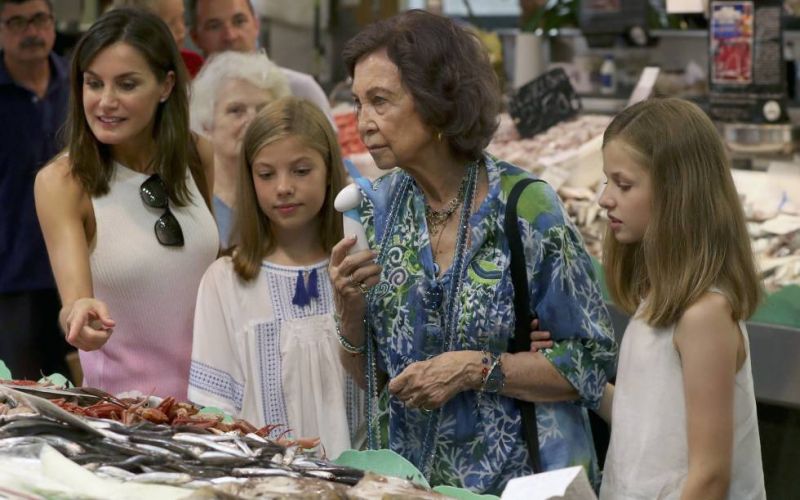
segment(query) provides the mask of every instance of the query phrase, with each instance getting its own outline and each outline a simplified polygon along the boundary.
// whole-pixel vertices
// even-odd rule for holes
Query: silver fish
[[[295,457],[298,448],[295,446],[286,449],[285,455],[284,455],[282,464],[287,465],[291,464]]]
[[[177,453],[171,451],[157,446],[147,444],[137,443],[128,443],[133,447],[140,450],[163,457],[175,460],[181,460],[183,457]]]
[[[133,478],[135,474],[121,468],[113,466],[104,465],[97,468],[94,472],[99,475],[115,479],[126,480]]]
[[[217,435],[211,434],[182,433],[176,433],[173,435],[173,439],[180,440],[180,438],[185,437],[199,438],[205,441],[218,442],[225,442],[233,440],[238,438],[238,436],[227,433]]]
[[[206,436],[202,436],[194,434],[184,433],[178,433],[172,436],[174,440],[181,442],[198,445],[218,451],[243,458],[249,458],[252,456],[246,454],[237,447],[207,439]]]
[[[203,462],[210,465],[219,465],[241,463],[243,458],[241,457],[234,456],[230,454],[218,451],[208,451],[201,453],[198,457],[198,459]]]
[[[255,456],[255,454],[253,450],[248,446],[244,440],[237,438],[234,442],[239,448],[243,452],[248,456],[251,457]]]
[[[250,479],[242,477],[241,478],[227,476],[215,478],[209,481],[215,485],[235,483],[241,484],[246,483]]]
[[[317,470],[307,470],[303,472],[305,475],[319,478],[331,481],[335,481],[336,477],[333,473],[325,471]]]
[[[129,437],[110,430],[110,428],[99,428],[94,430],[104,437],[118,442],[129,442]]]
[[[191,482],[193,479],[189,474],[173,472],[145,472],[147,473],[137,474],[128,480],[129,482],[144,483],[152,483],[172,485],[180,485]]]
[[[84,453],[85,451],[84,447],[77,443],[57,435],[46,435],[40,435],[39,437],[55,448],[64,453],[69,457],[73,457]]]
[[[244,437],[254,440],[263,444],[273,444],[268,441],[259,435],[255,433],[249,433]]]
[[[247,467],[232,469],[232,473],[240,476],[277,476],[300,477],[302,476],[294,471],[278,468]]]

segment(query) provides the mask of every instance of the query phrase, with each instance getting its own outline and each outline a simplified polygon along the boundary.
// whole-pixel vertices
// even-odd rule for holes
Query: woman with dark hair
[[[476,38],[448,19],[420,11],[410,11],[369,26],[346,45],[345,60],[352,78],[360,134],[380,169],[395,169],[372,184],[358,178],[366,198],[358,208],[371,250],[352,251],[356,239],[347,237],[333,248],[329,273],[336,293],[342,359],[347,370],[367,386],[370,447],[382,446],[375,422],[379,387],[388,382],[388,446],[410,460],[435,484],[463,486],[479,492],[500,492],[509,479],[532,473],[516,399],[536,401],[541,466],[546,470],[581,464],[597,484],[597,467],[586,410],[597,407],[615,363],[616,350],[607,313],[579,232],[572,226],[555,192],[543,182],[529,185],[518,203],[518,221],[527,267],[530,310],[552,334],[554,345],[539,352],[507,353],[515,326],[514,293],[509,267],[509,245],[504,232],[504,212],[511,187],[531,175],[483,152],[496,128],[499,103],[498,86],[486,55]]]
[[[35,184],[36,206],[63,306],[59,319],[69,343],[79,348],[85,384],[114,393],[135,390],[144,393],[186,399],[191,349],[194,306],[199,280],[218,252],[217,229],[207,204],[213,183],[213,166],[208,146],[196,142],[189,130],[187,76],[171,32],[157,16],[142,10],[121,9],[110,11],[93,24],[76,46],[71,67],[71,93],[67,150],[39,172]]]

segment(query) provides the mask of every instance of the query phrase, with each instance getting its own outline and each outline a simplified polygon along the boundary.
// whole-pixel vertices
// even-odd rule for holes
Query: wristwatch
[[[489,393],[500,393],[504,387],[505,377],[502,368],[501,355],[497,355],[494,359],[492,364],[483,382],[482,392]]]

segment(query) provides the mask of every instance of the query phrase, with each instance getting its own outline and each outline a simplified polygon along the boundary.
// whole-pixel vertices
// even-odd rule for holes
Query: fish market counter
[[[358,499],[381,498],[388,494],[394,498],[439,499],[445,496],[406,480],[375,474],[320,458],[308,444],[269,436],[275,425],[257,429],[242,420],[224,422],[221,415],[204,414],[188,403],[178,403],[172,398],[119,399],[96,390],[81,388],[66,389],[4,380],[0,385],[0,498],[125,498],[150,500],[184,498],[303,498]]]

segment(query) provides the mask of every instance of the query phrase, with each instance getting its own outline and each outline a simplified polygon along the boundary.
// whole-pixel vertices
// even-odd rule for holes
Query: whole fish
[[[243,458],[249,458],[252,456],[246,454],[237,447],[208,439],[206,439],[206,436],[194,435],[187,433],[178,433],[172,437],[176,441],[203,446],[218,451]]]
[[[249,459],[236,456],[224,452],[216,451],[207,451],[200,454],[198,458],[201,462],[213,465],[230,465],[239,464],[243,465],[250,461]]]
[[[99,475],[115,479],[123,480],[127,480],[133,478],[136,474],[130,472],[121,468],[113,466],[104,465],[96,468],[94,472]]]
[[[189,474],[173,472],[147,472],[145,473],[137,474],[127,480],[130,482],[154,484],[179,485],[191,482],[193,479]]]
[[[235,468],[232,471],[233,474],[239,476],[277,476],[300,477],[302,476],[298,473],[290,470],[279,468],[248,467],[247,467]]]

